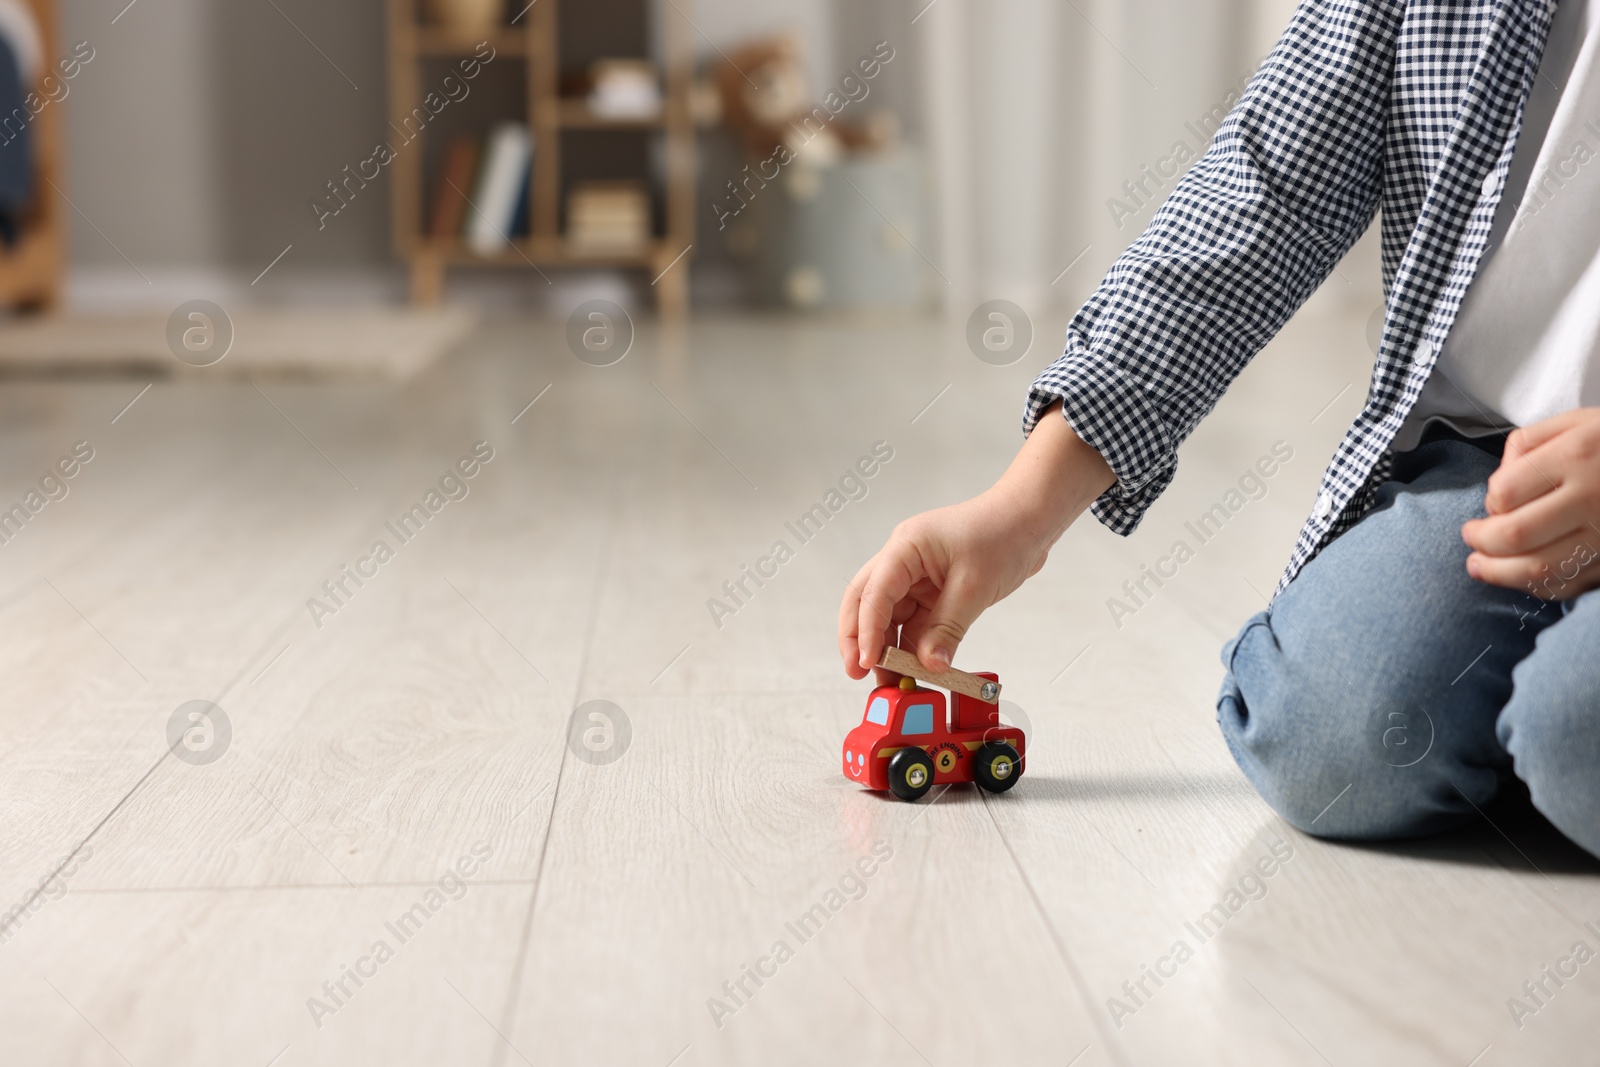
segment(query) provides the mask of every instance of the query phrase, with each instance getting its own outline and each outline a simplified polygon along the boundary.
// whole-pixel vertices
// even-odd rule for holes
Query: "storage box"
[[[928,301],[931,270],[920,252],[931,255],[934,251],[925,221],[922,175],[914,152],[902,149],[880,155],[844,156],[829,164],[794,161],[755,194],[747,210],[754,213],[757,232],[756,253],[758,284],[763,300],[799,308],[917,307]]]

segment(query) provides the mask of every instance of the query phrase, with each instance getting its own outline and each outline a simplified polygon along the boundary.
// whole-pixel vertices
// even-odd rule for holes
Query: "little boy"
[[[1380,209],[1387,316],[1367,401],[1335,453],[1272,604],[1226,645],[1218,717],[1231,752],[1263,798],[1289,822],[1317,836],[1371,840],[1431,833],[1473,817],[1512,773],[1528,785],[1534,804],[1570,839],[1600,856],[1600,593],[1600,446],[1600,164],[1600,5],[1578,0],[1306,0],[1208,149],[1069,325],[1065,354],[1039,376],[1028,395],[1024,446],[1000,480],[978,498],[906,519],[848,587],[840,610],[840,650],[850,677],[863,678],[888,642],[913,649],[928,667],[945,668],[975,618],[1039,570],[1051,546],[1086,507],[1115,532],[1128,534],[1176,472],[1176,449],[1237,374],[1322,282]]]

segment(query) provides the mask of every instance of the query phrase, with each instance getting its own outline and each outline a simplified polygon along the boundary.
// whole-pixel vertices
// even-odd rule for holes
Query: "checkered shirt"
[[[1320,285],[1381,209],[1382,268],[1387,310],[1368,397],[1323,474],[1320,492],[1278,586],[1280,592],[1319,550],[1364,515],[1390,469],[1391,443],[1424,386],[1482,257],[1555,7],[1553,0],[1303,0],[1286,31],[1220,127],[1206,154],[1185,174],[1139,239],[1122,254],[1068,327],[1065,352],[1031,386],[1024,418],[1025,433],[1057,399],[1075,432],[1104,456],[1118,480],[1091,508],[1111,530],[1128,535],[1177,471],[1176,449],[1248,362]]]

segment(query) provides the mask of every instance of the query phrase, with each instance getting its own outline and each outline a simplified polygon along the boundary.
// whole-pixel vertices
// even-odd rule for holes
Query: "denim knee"
[[[1539,636],[1536,650],[1513,669],[1513,694],[1500,715],[1496,728],[1498,739],[1512,756],[1516,775],[1527,783],[1534,805],[1565,835],[1600,857],[1600,723],[1600,670],[1596,669],[1592,651],[1600,630],[1600,593],[1589,593],[1565,612],[1562,621]]]
[[[1401,661],[1361,648],[1361,634],[1294,635],[1287,650],[1268,612],[1255,615],[1222,651],[1227,672],[1218,701],[1218,722],[1237,763],[1266,802],[1289,823],[1312,835],[1355,840],[1376,840],[1432,833],[1460,821],[1495,794],[1500,779],[1491,759],[1498,750],[1488,726],[1476,732],[1484,736],[1464,745],[1466,732],[1429,709],[1436,695],[1415,684]]]

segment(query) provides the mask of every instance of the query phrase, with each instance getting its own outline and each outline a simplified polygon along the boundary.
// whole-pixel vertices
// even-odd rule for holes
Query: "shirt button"
[[[1485,177],[1482,184],[1482,192],[1484,197],[1491,197],[1498,191],[1500,183],[1497,171],[1491,170]]]
[[[1331,495],[1326,492],[1322,492],[1317,498],[1315,505],[1315,513],[1318,519],[1326,519],[1331,515],[1333,508],[1333,501]]]

